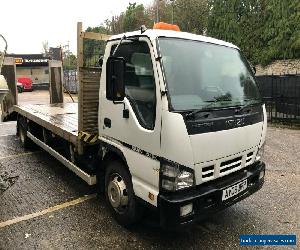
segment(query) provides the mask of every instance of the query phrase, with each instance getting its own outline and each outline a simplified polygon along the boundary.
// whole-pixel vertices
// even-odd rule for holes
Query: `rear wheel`
[[[131,177],[129,173],[124,164],[119,161],[113,161],[108,164],[105,176],[105,194],[106,200],[111,211],[114,217],[118,223],[126,227],[131,225],[135,223],[140,219],[142,212],[141,206],[137,201],[135,197],[132,184]]]

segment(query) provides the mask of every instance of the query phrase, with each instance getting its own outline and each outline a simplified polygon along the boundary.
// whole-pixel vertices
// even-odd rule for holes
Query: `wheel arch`
[[[101,141],[100,145],[99,154],[101,155],[102,161],[101,167],[98,167],[96,171],[97,173],[97,183],[98,187],[101,192],[104,191],[104,186],[105,180],[104,182],[106,170],[109,162],[116,161],[120,161],[126,169],[131,177],[131,173],[125,156],[123,151],[120,146],[114,145],[113,145],[107,142]]]

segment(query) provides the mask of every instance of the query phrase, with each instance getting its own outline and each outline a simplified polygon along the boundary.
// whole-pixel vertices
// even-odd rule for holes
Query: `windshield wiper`
[[[249,101],[247,102],[252,101],[260,101],[260,102],[250,102],[250,103],[240,106],[238,110],[236,110],[236,113],[240,113],[241,112],[247,108],[250,108],[248,107],[258,104],[262,103],[261,102],[261,101],[261,100],[257,98],[255,99],[244,99],[244,101]]]
[[[221,100],[217,98],[219,97],[214,97],[214,99],[206,101],[205,102],[209,103],[209,104],[201,108],[202,109],[195,110],[191,112],[186,115],[186,118],[190,118],[195,116],[198,113],[205,111],[209,111],[209,108],[213,107],[216,104],[214,103],[225,101],[232,101],[232,99],[226,98],[228,99],[223,99]],[[200,117],[201,118],[206,118],[210,115],[206,113],[204,116]]]
[[[191,112],[186,115],[186,118],[190,118],[195,116],[196,114],[204,111],[208,111],[208,109],[214,105],[217,101],[218,100],[211,100],[206,102],[210,102],[209,104],[201,108],[202,109],[195,110]],[[207,118],[208,116],[206,113],[203,117]]]

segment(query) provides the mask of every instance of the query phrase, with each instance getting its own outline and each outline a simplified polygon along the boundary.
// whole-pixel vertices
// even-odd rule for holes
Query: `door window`
[[[130,102],[135,113],[141,125],[142,126],[147,129],[153,129],[155,122],[156,99],[155,90],[155,81],[153,71],[153,67],[149,47],[147,43],[138,41],[131,42],[123,42],[118,48],[115,54],[116,57],[123,57],[126,63],[124,80],[125,82],[125,90],[126,96]],[[111,50],[111,54],[115,49],[117,45],[113,45]]]

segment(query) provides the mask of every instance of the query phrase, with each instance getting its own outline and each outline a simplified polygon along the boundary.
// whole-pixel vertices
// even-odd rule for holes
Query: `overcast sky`
[[[50,47],[54,47],[66,44],[69,40],[71,51],[76,52],[76,25],[78,21],[82,21],[84,29],[90,26],[96,26],[100,24],[106,19],[125,10],[130,2],[142,3],[147,6],[153,1],[151,0],[84,0],[80,1],[76,0],[53,0],[49,1],[27,0],[2,0],[0,6],[1,11],[0,18],[0,33],[8,40],[8,53],[41,53],[43,49],[42,44],[43,41],[48,41]],[[0,45],[0,50],[3,50],[3,44],[1,40]]]

